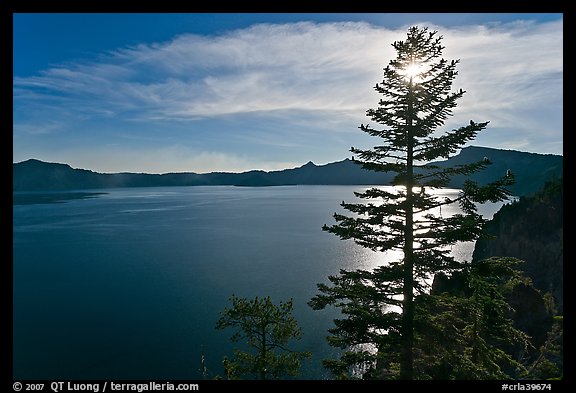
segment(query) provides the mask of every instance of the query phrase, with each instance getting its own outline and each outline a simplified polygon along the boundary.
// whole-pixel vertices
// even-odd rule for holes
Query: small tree
[[[406,40],[392,43],[397,55],[384,70],[384,80],[374,87],[382,96],[376,109],[369,109],[366,114],[382,128],[361,124],[360,130],[380,140],[372,150],[351,149],[357,163],[367,170],[397,173],[392,182],[394,189],[374,188],[354,195],[370,203],[342,203],[342,207],[351,212],[351,216],[334,214],[337,224],[322,228],[344,239],[352,239],[361,246],[380,252],[398,251],[401,257],[371,271],[341,271],[339,276],[329,276],[331,285],[319,284],[320,293],[309,303],[315,310],[331,305],[341,308],[345,319],[335,320],[335,328],[330,330],[329,343],[345,350],[340,359],[324,363],[338,374],[347,373],[354,367],[364,369],[378,362],[390,363],[390,378],[415,379],[414,366],[415,294],[427,292],[427,282],[438,272],[450,273],[463,267],[451,256],[450,246],[460,242],[474,241],[481,235],[484,219],[477,213],[475,203],[504,201],[510,194],[505,187],[514,183],[511,172],[490,184],[481,186],[469,180],[465,182],[459,195],[453,198],[441,198],[428,191],[433,188],[446,187],[453,176],[471,174],[490,165],[489,159],[447,168],[429,163],[440,158],[448,158],[485,128],[489,122],[469,121],[463,126],[444,133],[436,133],[464,94],[464,90],[450,91],[459,60],[448,61],[442,58],[442,36],[426,28],[410,27]],[[446,216],[434,213],[443,205],[459,204],[462,213]]]
[[[232,370],[234,375],[227,375],[227,378],[234,378],[246,374],[264,380],[270,377],[276,379],[286,376],[297,376],[301,366],[301,361],[310,357],[312,353],[304,351],[293,351],[287,347],[288,342],[293,339],[299,340],[303,334],[292,314],[293,308],[293,300],[281,302],[277,305],[273,304],[269,296],[264,298],[255,297],[251,300],[232,295],[230,299],[232,307],[223,310],[216,324],[216,329],[235,328],[236,332],[232,335],[231,340],[235,342],[245,339],[249,351],[236,350],[233,359],[229,361],[226,358],[226,375]]]

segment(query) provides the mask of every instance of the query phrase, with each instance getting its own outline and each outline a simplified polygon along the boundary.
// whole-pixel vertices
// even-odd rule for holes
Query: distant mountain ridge
[[[311,162],[297,168],[274,171],[255,170],[239,173],[217,172],[202,174],[192,172],[182,173],[151,174],[141,173],[120,173],[106,174],[84,169],[75,169],[66,164],[45,162],[33,159],[13,164],[13,191],[44,191],[96,189],[131,187],[223,185],[244,186],[317,185],[389,185],[395,173],[383,173],[364,170],[350,159],[322,165],[316,165]],[[487,156],[494,163],[485,170],[467,178],[483,184],[501,177],[509,168],[516,175],[516,184],[510,188],[514,195],[520,196],[536,192],[549,179],[563,176],[563,156],[470,146],[462,149],[459,154],[447,160],[435,162],[440,168],[478,161]],[[449,187],[459,188],[467,177],[460,176],[453,179]]]

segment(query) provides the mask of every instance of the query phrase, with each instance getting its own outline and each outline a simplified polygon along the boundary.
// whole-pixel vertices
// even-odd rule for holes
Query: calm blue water
[[[205,355],[209,378],[222,373],[221,361],[224,355],[232,355],[231,331],[216,331],[214,327],[220,311],[227,306],[230,294],[245,297],[270,295],[274,301],[294,299],[295,313],[305,335],[294,347],[313,351],[313,358],[304,364],[301,379],[329,378],[320,361],[334,353],[324,339],[336,315],[334,310],[314,311],[305,304],[317,293],[316,285],[342,269],[371,268],[386,261],[387,256],[369,251],[321,230],[322,224],[333,224],[332,213],[342,211],[338,204],[343,200],[354,202],[353,192],[367,187],[349,186],[291,186],[261,188],[205,187],[140,188],[100,190],[107,193],[97,198],[72,200],[62,203],[13,206],[14,379],[200,379],[201,354]],[[468,243],[453,250],[456,255],[467,258],[473,247]],[[485,208],[482,213],[490,216],[498,209],[498,205]]]

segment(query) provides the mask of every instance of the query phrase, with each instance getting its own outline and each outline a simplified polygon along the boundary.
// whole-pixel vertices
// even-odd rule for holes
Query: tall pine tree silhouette
[[[465,126],[438,134],[438,129],[452,113],[457,101],[466,93],[462,89],[451,91],[459,60],[444,60],[443,55],[442,36],[428,28],[410,27],[405,40],[392,43],[397,55],[384,70],[384,79],[374,87],[382,96],[376,109],[367,109],[367,116],[379,126],[361,124],[360,130],[380,140],[371,150],[352,148],[354,160],[366,170],[395,173],[393,187],[376,187],[354,194],[365,202],[340,204],[352,215],[334,214],[336,224],[322,228],[344,239],[353,239],[357,244],[375,251],[401,256],[373,270],[340,271],[340,276],[329,276],[330,284],[318,284],[319,293],[309,303],[313,309],[322,309],[329,305],[341,308],[344,318],[335,320],[335,327],[330,329],[329,344],[344,349],[339,359],[324,361],[325,366],[338,375],[362,374],[368,370],[380,370],[379,377],[414,379],[414,295],[428,291],[428,281],[438,272],[449,273],[462,268],[462,263],[454,259],[449,246],[462,242],[474,241],[481,235],[484,219],[477,212],[475,204],[505,200],[510,194],[506,186],[513,184],[513,174],[509,173],[487,185],[482,186],[467,180],[457,196],[440,198],[431,190],[447,186],[453,175],[467,175],[485,168],[491,163],[487,157],[478,162],[444,168],[429,163],[434,160],[450,157],[487,126],[488,122],[467,121]],[[448,216],[436,213],[443,205],[459,204],[461,213]]]

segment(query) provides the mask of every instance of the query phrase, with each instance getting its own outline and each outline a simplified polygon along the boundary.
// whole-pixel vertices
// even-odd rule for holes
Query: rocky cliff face
[[[554,321],[554,315],[563,315],[563,179],[548,182],[541,190],[534,194],[522,197],[516,202],[503,206],[486,225],[485,230],[491,237],[477,240],[473,254],[473,263],[491,257],[512,257],[524,261],[519,267],[532,281],[532,286],[522,282],[517,283],[506,296],[511,309],[510,317],[514,322],[515,326],[530,336],[533,347],[526,352],[520,348],[514,349],[518,358],[524,358],[529,364],[533,364],[545,354],[539,350],[546,343]],[[456,273],[449,278],[443,275],[436,275],[432,288],[432,293],[450,292],[457,293],[465,293],[467,284],[460,274]],[[554,361],[561,371],[561,354],[560,360]],[[550,294],[554,300],[552,308]]]
[[[484,229],[493,237],[478,240],[473,254],[473,260],[479,260],[493,256],[506,256],[518,258],[525,262],[519,267],[526,275],[532,279],[534,286],[543,293],[550,292],[553,296],[558,313],[563,314],[563,179],[548,182],[542,190],[531,196],[521,198],[516,202],[502,207]]]

